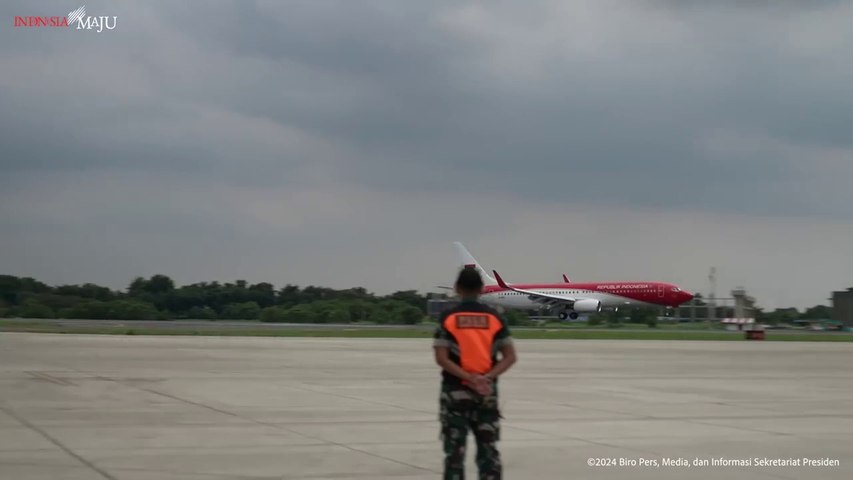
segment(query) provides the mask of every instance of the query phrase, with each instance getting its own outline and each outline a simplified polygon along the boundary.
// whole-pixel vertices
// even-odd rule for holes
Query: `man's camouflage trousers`
[[[444,480],[464,480],[465,475],[464,471],[467,439],[469,431],[473,434],[477,448],[476,461],[480,480],[500,480],[502,476],[502,465],[497,443],[500,437],[500,414],[496,387],[492,394],[484,397],[465,387],[452,387],[444,386],[441,391],[440,406],[441,437],[443,442],[444,458]]]

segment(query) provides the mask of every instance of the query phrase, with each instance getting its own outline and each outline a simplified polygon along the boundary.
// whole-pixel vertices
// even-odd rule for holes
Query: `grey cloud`
[[[293,122],[348,145],[356,174],[362,173],[360,180],[376,187],[450,189],[480,185],[499,190],[532,191],[577,201],[597,195],[601,181],[612,186],[608,199],[661,205],[679,197],[686,206],[728,210],[748,204],[757,182],[777,183],[791,173],[785,164],[768,155],[720,157],[697,147],[708,130],[727,128],[774,134],[791,141],[822,144],[849,141],[843,126],[852,109],[820,96],[806,74],[788,71],[784,48],[771,47],[781,34],[772,19],[750,16],[756,30],[714,39],[702,33],[685,38],[697,43],[664,47],[651,41],[603,55],[603,63],[567,58],[551,46],[547,53],[531,53],[549,63],[547,83],[508,85],[495,76],[510,71],[479,68],[477,56],[506,46],[517,37],[494,35],[491,43],[459,41],[453,34],[435,29],[432,17],[385,16],[381,23],[368,7],[331,15],[328,4],[284,8],[274,20],[250,9],[236,8],[242,22],[229,22],[220,45],[238,54],[256,56],[316,70],[318,79],[330,71],[340,76],[339,87],[360,93],[342,108],[312,115],[290,108],[290,100],[272,96],[261,109],[242,98],[229,106],[285,123]],[[784,204],[783,213],[820,213],[778,194],[765,203],[752,202],[756,211],[765,213]],[[260,34],[242,35],[235,25],[258,24]],[[690,26],[709,27],[702,19],[678,18]],[[321,99],[330,86],[306,92]],[[461,45],[456,51],[445,48],[448,38]],[[632,35],[643,41],[644,34],[642,23]],[[410,36],[394,35],[401,29],[401,22]],[[461,174],[457,183],[448,173]],[[352,19],[343,24],[337,18]]]
[[[547,81],[507,85],[500,75],[513,75],[510,64],[485,69],[479,59],[533,33],[554,10],[553,3],[541,1],[525,18],[527,23],[506,35],[493,31],[477,41],[440,27],[439,17],[453,15],[453,4],[409,7],[394,3],[296,2],[265,4],[238,2],[225,4],[186,5],[156,4],[150,7],[160,24],[176,33],[165,40],[180,38],[180,59],[170,58],[168,43],[139,55],[150,72],[153,96],[105,109],[113,118],[92,119],[120,126],[123,110],[150,107],[152,100],[192,102],[268,119],[335,141],[349,150],[345,162],[367,182],[411,188],[456,188],[442,172],[439,183],[422,180],[398,182],[373,174],[373,166],[412,179],[425,165],[485,177],[483,183],[497,187],[552,192],[577,200],[589,197],[596,190],[577,186],[577,178],[595,180],[618,169],[629,178],[644,178],[651,190],[663,190],[701,178],[722,193],[747,187],[729,172],[735,166],[747,177],[774,175],[782,168],[771,158],[736,159],[710,158],[694,145],[705,129],[724,127],[766,130],[794,141],[844,141],[843,128],[821,128],[814,125],[843,125],[853,109],[821,98],[791,72],[781,79],[778,74],[786,65],[782,54],[767,50],[767,39],[757,45],[699,34],[685,37],[698,43],[664,46],[659,40],[682,41],[678,33],[647,39],[655,24],[640,24],[618,38],[626,44],[604,45],[601,60],[571,54],[571,33],[530,51],[538,62],[520,62],[520,68],[547,68]],[[208,144],[194,139],[196,152],[179,150],[169,164],[203,165],[196,157],[216,156],[217,139],[211,135]],[[185,124],[195,121],[195,110],[170,107],[149,122]],[[762,31],[774,37],[773,19],[763,20],[751,35],[740,34],[741,41],[759,37]],[[492,15],[506,21],[518,12],[512,4],[497,4]],[[262,160],[255,168],[258,182],[270,178]],[[709,26],[692,16],[675,19],[690,26]],[[497,178],[489,178],[484,165],[508,174]],[[634,187],[622,181],[613,190],[627,192]],[[244,150],[247,157],[260,157],[250,147]],[[164,155],[151,151],[152,163]],[[621,199],[635,202],[636,192]],[[670,192],[652,201],[667,201]],[[66,117],[59,128],[74,123]],[[569,21],[568,11],[556,10]],[[151,144],[163,140],[151,135]]]

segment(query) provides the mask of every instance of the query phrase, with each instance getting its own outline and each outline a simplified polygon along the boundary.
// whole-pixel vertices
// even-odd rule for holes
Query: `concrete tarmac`
[[[440,478],[442,458],[437,421],[438,371],[432,360],[429,339],[395,339],[94,336],[2,333],[0,337],[0,479],[220,480],[225,479],[386,479],[415,480]],[[501,444],[507,479],[853,479],[853,381],[850,373],[853,343],[517,340],[520,362],[501,382],[504,419]],[[469,478],[476,478],[472,441],[468,450]],[[803,458],[825,465],[803,466]]]

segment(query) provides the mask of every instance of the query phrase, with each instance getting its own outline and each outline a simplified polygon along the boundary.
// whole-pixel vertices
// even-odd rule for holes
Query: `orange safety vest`
[[[502,323],[499,318],[489,312],[465,311],[451,313],[445,318],[443,326],[455,339],[459,349],[460,368],[472,373],[484,374],[491,370],[493,366],[495,335],[502,327]]]

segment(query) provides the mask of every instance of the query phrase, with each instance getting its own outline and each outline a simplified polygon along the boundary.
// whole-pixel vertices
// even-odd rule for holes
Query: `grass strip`
[[[0,331],[13,332],[76,334],[189,336],[278,337],[378,338],[429,338],[433,335],[430,329],[416,328],[335,328],[269,328],[259,329],[248,326],[244,328],[215,328],[167,327],[163,328],[124,326],[70,326],[11,320],[0,320]],[[513,332],[513,336],[518,339],[549,339],[658,340],[745,341],[745,335],[741,332],[726,332],[655,330],[641,331],[552,329],[520,329]],[[853,335],[834,333],[775,334],[767,331],[765,341],[853,342]]]

